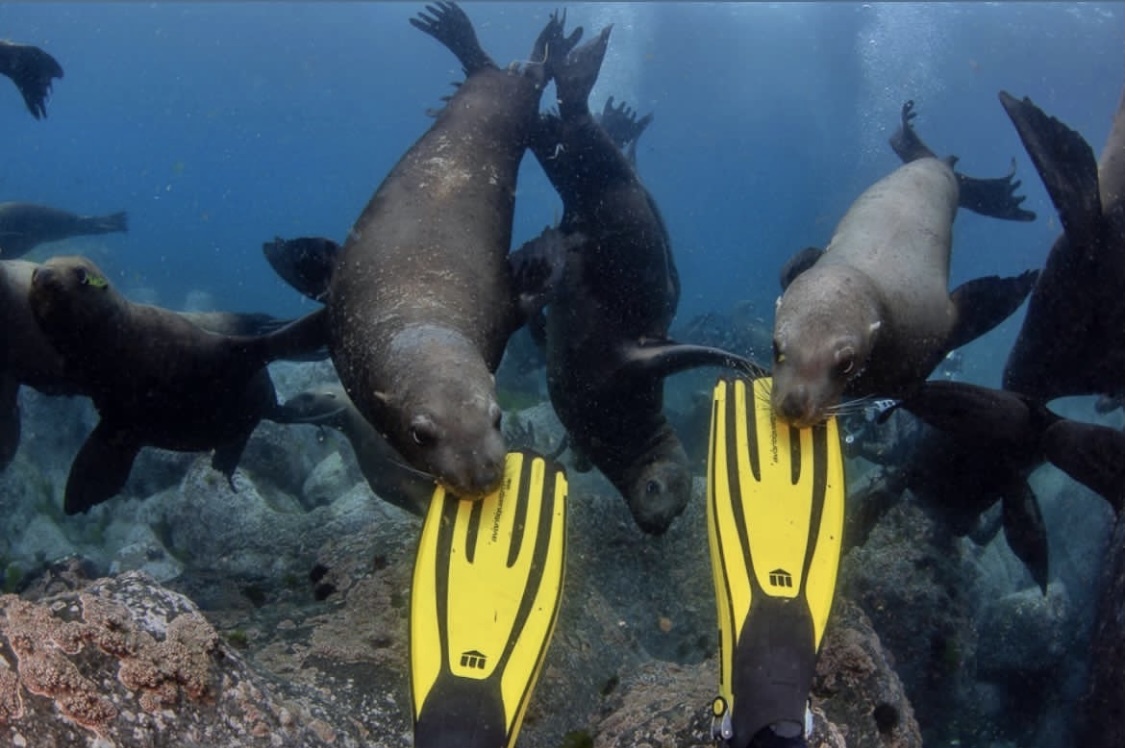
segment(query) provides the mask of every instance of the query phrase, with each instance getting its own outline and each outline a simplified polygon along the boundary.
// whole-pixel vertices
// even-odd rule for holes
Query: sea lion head
[[[881,323],[870,304],[860,295],[854,295],[855,288],[850,279],[814,272],[815,267],[797,277],[778,302],[774,329],[771,403],[777,416],[797,428],[805,428],[826,420],[841,399],[847,387],[864,369]]]
[[[61,336],[80,341],[92,327],[113,324],[114,315],[122,308],[122,299],[111,287],[104,273],[89,259],[78,256],[61,256],[51,258],[35,269],[32,275],[28,298],[33,314],[46,335],[57,344]]]
[[[383,418],[373,422],[388,424],[386,437],[411,466],[431,474],[452,493],[463,498],[480,498],[500,487],[507,449],[501,431],[501,409],[497,401],[493,376],[475,347],[458,333],[432,326],[400,332],[389,353],[405,363],[389,390],[376,394],[384,409]]]
[[[643,532],[654,535],[660,535],[666,532],[675,518],[682,514],[690,499],[692,491],[692,479],[687,455],[671,427],[666,424],[661,433],[667,434],[630,469],[626,471],[618,486],[635,522]]]

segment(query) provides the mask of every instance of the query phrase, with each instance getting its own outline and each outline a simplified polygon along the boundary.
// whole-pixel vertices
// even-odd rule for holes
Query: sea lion
[[[914,117],[912,101],[902,108],[900,131],[891,142],[906,163],[865,191],[846,212],[823,255],[792,279],[778,302],[775,314],[772,403],[776,413],[797,428],[823,421],[844,396],[900,397],[925,380],[947,353],[993,328],[1018,308],[1030,290],[1036,274],[1033,270],[1014,278],[982,277],[948,292],[952,224],[959,205],[996,217],[1022,221],[1035,216],[1019,208],[1022,197],[1014,197],[1011,177],[978,181],[956,174],[948,162],[934,158],[917,137],[909,121]]]
[[[999,95],[1058,212],[1064,233],[1056,240],[1030,296],[1027,313],[1004,367],[1003,387],[1044,400],[1073,395],[1104,395],[1115,399],[1125,395],[1125,225],[1125,155],[1125,93],[1115,116],[1113,127],[1099,164],[1092,149],[1082,136],[1040,110],[1028,99],[1018,100],[1003,91]]]
[[[46,103],[51,91],[52,79],[64,77],[63,69],[54,57],[38,47],[0,40],[0,74],[7,76],[15,83],[29,111],[35,119],[47,117]]]
[[[598,467],[622,494],[637,525],[647,533],[662,534],[691,498],[690,460],[663,411],[663,380],[668,375],[694,366],[717,365],[751,368],[750,363],[719,349],[675,343],[666,336],[678,304],[680,287],[668,233],[652,196],[647,192],[629,159],[590,112],[587,101],[599,72],[609,39],[610,28],[570,54],[555,74],[560,114],[542,116],[530,147],[563,201],[563,216],[558,229],[550,229],[520,252],[548,251],[566,256],[562,278],[546,309],[545,330],[548,390],[555,411],[568,431],[571,447]]]
[[[1025,565],[1041,588],[1046,592],[1048,565],[1046,532],[1036,496],[1026,480],[1032,471],[1047,460],[1104,498],[1118,514],[1125,503],[1125,434],[1116,429],[1062,418],[1034,398],[965,382],[927,381],[897,405],[953,438],[945,442],[930,439],[911,463],[909,485],[922,496],[936,495],[934,503],[964,507],[973,502],[977,516],[998,501],[1002,501],[1002,522],[1008,544]],[[963,534],[970,528],[963,526],[957,534]]]
[[[316,349],[324,344],[324,310],[319,310],[269,335],[253,337],[220,335],[208,332],[172,311],[130,302],[115,291],[94,263],[83,257],[54,257],[33,270],[27,301],[37,324],[62,359],[66,380],[92,399],[101,417],[73,462],[66,486],[64,508],[68,514],[78,513],[117,494],[127,478],[135,456],[143,445],[181,451],[215,450],[212,465],[230,479],[252,430],[263,415],[277,406],[274,391],[265,367],[270,361]]]
[[[287,424],[307,424],[332,427],[340,431],[350,442],[361,471],[372,490],[378,497],[415,515],[422,516],[435,489],[433,478],[405,465],[403,459],[363,416],[355,407],[341,386],[328,385],[294,395],[282,404],[268,417],[275,422]]]
[[[381,184],[347,236],[327,297],[331,353],[342,383],[358,409],[411,465],[433,475],[456,495],[481,497],[499,486],[506,451],[493,378],[508,338],[523,321],[508,262],[517,174],[543,90],[550,76],[546,60],[564,56],[579,36],[563,37],[563,19],[553,15],[534,45],[529,62],[518,69],[500,70],[481,47],[468,17],[455,4],[444,2],[431,5],[411,23],[449,48],[459,59],[467,76],[436,117],[434,124],[406,153]]]
[[[15,259],[23,256],[42,243],[57,241],[75,236],[101,234],[127,231],[127,215],[124,211],[103,216],[83,216],[47,206],[16,202],[0,203],[0,259]]]

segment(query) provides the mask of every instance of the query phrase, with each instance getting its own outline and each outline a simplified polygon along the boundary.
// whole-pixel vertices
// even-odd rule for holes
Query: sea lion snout
[[[772,406],[778,417],[797,428],[805,428],[813,425],[823,419],[813,398],[809,387],[801,384],[786,388],[777,387],[776,380],[771,395]]]

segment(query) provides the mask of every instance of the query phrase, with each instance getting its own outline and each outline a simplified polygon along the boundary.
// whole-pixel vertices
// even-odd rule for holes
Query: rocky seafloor
[[[342,435],[308,426],[260,425],[231,485],[210,467],[209,456],[145,450],[123,495],[79,517],[65,517],[59,509],[69,461],[96,418],[84,399],[47,398],[25,389],[21,394],[24,440],[13,464],[0,475],[0,563],[6,595],[0,598],[0,746],[409,746],[412,741],[407,647],[410,580],[420,520],[372,495]],[[1114,520],[1104,502],[1046,467],[1033,478],[1051,532],[1052,582],[1044,597],[998,537],[983,548],[950,536],[910,497],[893,504],[842,561],[837,601],[820,656],[813,694],[815,729],[809,745],[859,748],[944,745],[1035,748],[1068,744],[1081,705],[1092,703],[1087,684],[1111,676],[1089,668],[1090,641],[1121,642],[1121,601],[1105,603],[1095,627],[1100,575]],[[710,703],[717,685],[716,628],[700,477],[692,505],[665,536],[655,538],[637,531],[622,500],[597,472],[570,472],[568,563],[560,619],[520,737],[520,746],[710,746]],[[271,366],[282,396],[332,378],[330,364]],[[543,449],[562,435],[546,404],[507,417],[532,424]],[[857,460],[848,464],[850,485],[858,497],[878,475],[873,467]],[[1119,701],[1085,710],[1099,718],[1122,706]],[[1096,737],[1085,746],[1121,746]]]

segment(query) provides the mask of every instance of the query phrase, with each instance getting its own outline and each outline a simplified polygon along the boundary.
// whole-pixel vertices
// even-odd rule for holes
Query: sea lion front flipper
[[[646,376],[664,378],[690,369],[709,366],[731,369],[754,378],[765,375],[765,369],[753,361],[720,348],[699,345],[678,343],[668,339],[646,341],[629,349],[624,357],[625,364],[619,369],[618,374],[628,376]]]
[[[1036,496],[1024,478],[1021,477],[1012,481],[1002,494],[1002,513],[1005,538],[1013,553],[1022,561],[1041,590],[1046,594],[1048,581],[1048,541],[1045,525]]]
[[[965,282],[951,293],[951,298],[956,310],[955,324],[947,340],[946,352],[961,347],[991,330],[1013,314],[1025,300],[1034,286],[1039,274],[1039,270],[1028,270],[1018,276],[1005,277],[995,276],[982,277]]]
[[[1052,425],[1045,433],[1043,445],[1046,458],[1057,467],[1107,500],[1119,514],[1125,501],[1125,433],[1109,427],[1063,419]]]
[[[19,382],[11,373],[0,376],[0,471],[4,470],[11,462],[19,446],[21,429],[20,412],[18,401]]]
[[[302,294],[315,301],[325,302],[333,270],[342,248],[333,240],[321,237],[302,237],[288,241],[276,236],[274,241],[263,243],[263,252],[270,265],[281,278]]]
[[[426,6],[424,11],[419,13],[417,17],[409,19],[412,26],[431,36],[448,48],[461,62],[466,77],[485,69],[498,67],[480,45],[471,21],[462,9],[456,3],[443,1]]]
[[[212,468],[224,475],[227,479],[232,491],[237,491],[233,481],[233,476],[250,437],[250,433],[246,433],[243,437],[236,441],[217,447],[214,451],[211,462]]]
[[[814,265],[824,253],[823,249],[810,246],[797,251],[790,257],[782,267],[779,274],[780,285],[783,292],[787,289],[794,279]]]
[[[612,26],[607,26],[594,38],[573,50],[567,57],[564,64],[556,64],[554,68],[554,79],[556,84],[559,112],[564,120],[573,113],[585,114],[588,110],[588,97],[597,81],[605,55]]]
[[[102,419],[88,437],[72,463],[65,490],[64,510],[67,515],[82,513],[116,495],[123,489],[140,446],[129,437],[128,433]]]
[[[518,249],[509,254],[509,265],[512,275],[514,291],[522,321],[530,321],[552,298],[560,283],[566,266],[568,253],[580,247],[585,240],[580,233],[565,234],[557,228],[547,227],[539,236],[525,243]]]
[[[1081,135],[1053,117],[1048,116],[1026,97],[1021,101],[1002,91],[999,95],[1002,105],[1012,121],[1054,204],[1066,233],[1075,241],[1082,245],[1095,236],[1102,216],[1097,163],[1093,150]]]
[[[1027,197],[1014,195],[1022,182],[1013,179],[1016,167],[1014,158],[1009,173],[1003,178],[974,178],[955,171],[959,187],[959,207],[967,209],[982,215],[1001,219],[1028,222],[1036,219],[1036,214],[1020,207]]]

